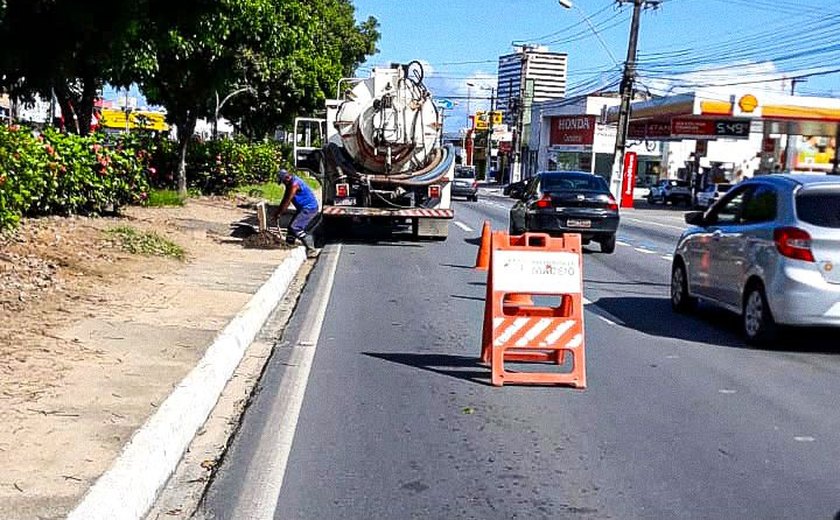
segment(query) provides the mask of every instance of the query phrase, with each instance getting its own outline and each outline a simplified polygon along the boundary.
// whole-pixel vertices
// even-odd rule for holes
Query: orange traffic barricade
[[[580,234],[568,234],[556,239],[546,234],[529,233],[519,236],[510,236],[504,232],[493,232],[491,243],[490,266],[488,271],[484,326],[482,337],[482,361],[491,363],[492,383],[498,387],[506,383],[563,384],[579,388],[586,388],[584,325],[582,285],[582,251]],[[558,365],[565,365],[566,354],[571,354],[571,370],[567,372],[509,372],[505,370],[505,362],[547,362]]]

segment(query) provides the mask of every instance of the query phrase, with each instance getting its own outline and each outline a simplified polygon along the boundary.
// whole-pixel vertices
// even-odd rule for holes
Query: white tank
[[[341,137],[342,145],[361,167],[370,172],[382,174],[405,174],[424,167],[429,164],[433,151],[438,147],[442,125],[431,95],[422,83],[423,72],[418,62],[408,65],[374,69],[370,78],[349,85],[335,119],[335,127]]]

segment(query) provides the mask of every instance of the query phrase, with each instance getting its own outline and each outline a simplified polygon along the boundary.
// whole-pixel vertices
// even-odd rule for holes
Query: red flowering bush
[[[0,127],[0,223],[0,229],[13,227],[23,215],[31,216],[50,214],[93,214],[118,210],[120,206],[141,202],[149,188],[146,170],[148,163],[132,142],[124,142],[121,137],[103,145],[103,135],[84,137],[68,135],[49,129],[36,137],[28,129],[17,127]]]

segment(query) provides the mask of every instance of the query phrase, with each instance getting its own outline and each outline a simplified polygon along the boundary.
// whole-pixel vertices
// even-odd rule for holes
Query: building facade
[[[496,107],[503,112],[503,122],[511,131],[513,135],[511,150],[505,163],[504,180],[509,181],[519,180],[521,159],[523,152],[527,153],[527,137],[530,133],[531,109],[533,104],[566,97],[568,56],[564,53],[550,52],[546,47],[520,46],[511,54],[500,56],[499,60],[497,80],[497,98]]]

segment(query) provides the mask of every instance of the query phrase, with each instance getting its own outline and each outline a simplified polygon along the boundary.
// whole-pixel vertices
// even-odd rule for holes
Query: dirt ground
[[[106,470],[127,440],[195,364],[218,331],[225,326],[288,253],[282,249],[248,249],[231,234],[236,224],[255,212],[227,199],[198,199],[176,208],[128,208],[121,218],[49,218],[28,220],[13,234],[0,236],[0,501],[0,519],[63,518],[92,483]],[[186,260],[127,254],[105,231],[119,225],[154,231],[184,248]]]

